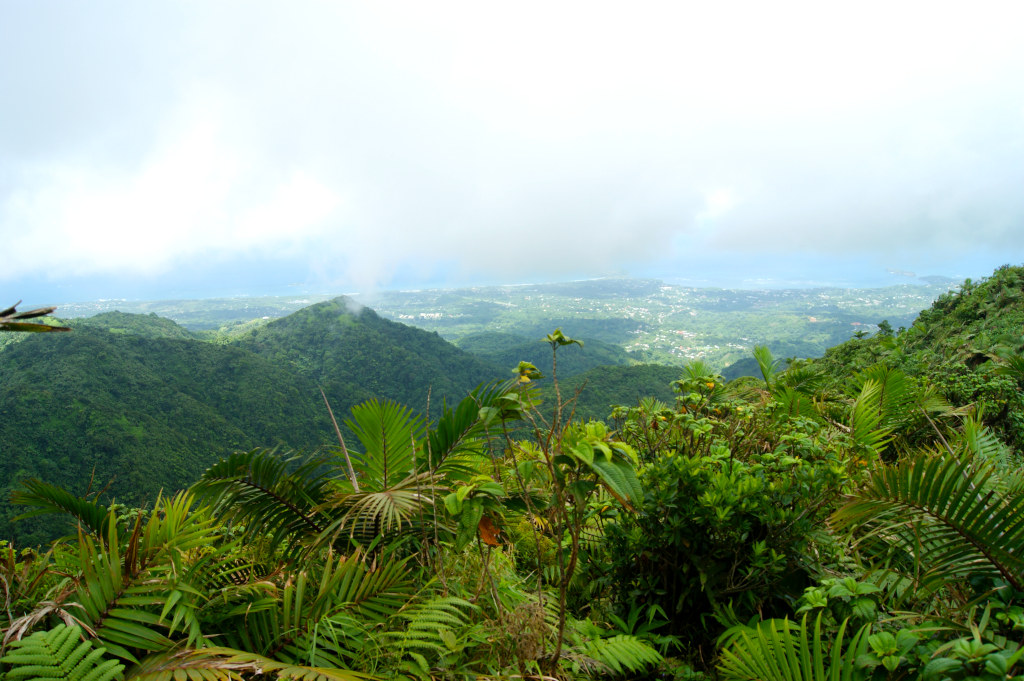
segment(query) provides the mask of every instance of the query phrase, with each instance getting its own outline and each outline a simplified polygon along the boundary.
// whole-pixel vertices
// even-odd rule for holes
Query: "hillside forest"
[[[706,679],[710,680],[1009,679],[1024,677],[1024,484],[1020,456],[1024,442],[1024,267],[1003,266],[982,282],[966,281],[898,330],[885,321],[813,359],[781,358],[761,344],[750,352],[751,375],[729,379],[701,358],[676,367],[639,364],[593,365],[586,353],[615,358],[618,348],[577,339],[568,325],[541,333],[543,358],[519,353],[519,337],[474,349],[471,337],[456,348],[436,333],[397,324],[339,297],[225,336],[201,339],[161,316],[112,312],[81,320],[45,321],[11,308],[0,314],[0,330],[71,329],[63,333],[6,333],[0,361],[4,539],[1,544],[0,678],[177,681],[228,679]]]

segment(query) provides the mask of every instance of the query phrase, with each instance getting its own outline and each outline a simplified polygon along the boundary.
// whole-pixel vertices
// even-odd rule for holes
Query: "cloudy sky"
[[[1024,264],[1024,6],[1019,3],[943,3],[517,2],[286,2],[183,0],[177,2],[0,0],[0,211],[5,299],[60,303],[99,297],[139,298],[256,294],[554,280],[624,274],[720,285],[883,283],[902,279],[886,270],[978,278],[1002,263]]]

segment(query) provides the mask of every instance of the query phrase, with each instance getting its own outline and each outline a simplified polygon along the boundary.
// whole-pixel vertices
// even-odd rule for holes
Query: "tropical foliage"
[[[228,679],[492,678],[827,679],[1009,679],[1024,676],[1024,491],[1017,432],[1021,348],[1013,338],[993,335],[1018,320],[1020,273],[1010,267],[937,303],[913,328],[854,340],[818,361],[781,361],[761,347],[752,356],[759,375],[727,382],[707,363],[692,361],[670,383],[671,393],[614,406],[604,420],[579,419],[580,391],[558,380],[560,352],[586,349],[559,329],[545,337],[550,375],[523,359],[510,380],[483,384],[456,402],[426,403],[421,411],[391,399],[372,398],[347,408],[333,432],[338,445],[306,451],[252,448],[230,454],[208,467],[191,488],[127,506],[34,479],[22,484],[12,498],[26,518],[67,517],[74,533],[45,547],[0,546],[2,678],[195,680]]]

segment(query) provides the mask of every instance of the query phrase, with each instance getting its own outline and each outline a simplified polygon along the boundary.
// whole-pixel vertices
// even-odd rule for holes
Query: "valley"
[[[940,295],[956,284],[941,277],[881,288],[859,289],[830,288],[742,290],[685,287],[648,279],[610,278],[574,282],[410,291],[389,291],[349,297],[386,318],[430,331],[458,345],[483,332],[509,334],[529,343],[560,326],[570,336],[601,341],[622,348],[633,361],[681,366],[692,359],[702,359],[721,369],[748,356],[755,345],[768,345],[778,356],[817,357],[828,348],[852,337],[859,331],[872,334],[883,319],[894,328],[905,327]],[[87,316],[110,310],[147,314],[154,313],[208,337],[236,334],[331,297],[322,293],[287,296],[166,301],[105,301],[62,304],[59,313],[67,317]]]

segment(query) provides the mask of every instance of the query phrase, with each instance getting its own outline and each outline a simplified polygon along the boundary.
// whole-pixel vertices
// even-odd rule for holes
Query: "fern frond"
[[[11,666],[3,678],[12,680],[19,679],[77,681],[111,681],[119,676],[124,667],[119,661],[105,658],[106,648],[94,647],[90,642],[81,640],[82,628],[75,626],[60,625],[51,630],[38,632],[20,641],[13,642],[9,654],[0,659],[2,663]]]
[[[595,662],[602,668],[619,675],[634,675],[662,662],[662,655],[647,643],[631,635],[620,634],[605,638],[594,638],[568,652],[567,657],[578,662],[589,661]],[[588,666],[585,662],[582,666]]]
[[[477,606],[461,598],[436,596],[425,601],[413,603],[397,614],[395,619],[406,624],[403,628],[390,631],[384,635],[385,644],[400,652],[410,649],[418,649],[422,651],[432,651],[442,654],[448,650],[443,632],[453,632],[466,626],[468,618],[467,613],[478,610]]]

